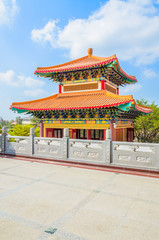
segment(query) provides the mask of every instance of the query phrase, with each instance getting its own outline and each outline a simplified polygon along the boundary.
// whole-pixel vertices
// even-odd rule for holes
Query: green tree
[[[22,124],[22,120],[24,120],[20,117],[16,117],[16,120],[17,124]]]
[[[41,122],[40,121],[37,117],[34,116],[31,120],[31,124],[36,125],[34,126],[39,126],[37,125]]]
[[[151,113],[147,115],[142,115],[135,119],[134,124],[135,136],[139,142],[149,142],[158,143],[159,141],[159,109],[158,105],[153,102],[152,104],[148,104],[148,101],[144,99],[140,99],[142,100],[136,100],[137,104],[141,105],[150,106],[152,109],[152,113]]]
[[[10,129],[9,129],[8,133],[12,136],[29,136],[30,134],[30,128],[35,127],[32,125],[18,125],[18,124],[14,126]],[[35,129],[35,136],[38,137],[40,136],[40,128],[38,127],[36,128]]]

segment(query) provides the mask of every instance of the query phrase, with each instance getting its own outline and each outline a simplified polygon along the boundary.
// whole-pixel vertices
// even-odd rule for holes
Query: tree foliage
[[[39,124],[40,120],[36,117],[34,116],[31,120],[31,124],[35,125],[36,126]]]
[[[20,117],[16,117],[16,120],[17,124],[20,124],[18,125],[22,124],[22,120],[24,120]]]
[[[32,128],[35,126],[31,125],[18,125],[18,124],[14,126],[10,129],[9,129],[8,133],[12,136],[29,136],[30,134],[30,128]],[[38,127],[36,128],[35,129],[35,136],[38,137],[39,137],[40,133],[40,128]]]
[[[138,141],[143,142],[158,143],[159,141],[159,109],[158,105],[153,102],[154,103],[149,104],[147,100],[143,99],[139,100],[137,100],[137,104],[142,105],[149,106],[151,107],[153,112],[147,115],[142,115],[135,119],[134,123],[135,137],[136,137]]]
[[[12,127],[12,121],[14,120],[8,121],[2,120],[0,123],[0,134],[2,134],[2,127],[7,126],[8,128]]]

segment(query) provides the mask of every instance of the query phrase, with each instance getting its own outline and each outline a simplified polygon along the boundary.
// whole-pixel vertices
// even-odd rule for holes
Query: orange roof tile
[[[65,93],[52,95],[52,96],[41,99],[31,101],[23,102],[12,103],[11,108],[16,109],[29,110],[33,111],[40,110],[54,110],[73,109],[94,108],[106,107],[110,107],[115,106],[134,101],[132,95],[124,96],[117,95],[106,91],[107,90],[98,90],[96,91],[85,92],[81,92]]]
[[[38,75],[49,73],[59,73],[69,71],[74,71],[82,69],[88,69],[94,67],[100,67],[108,64],[114,62],[116,63],[117,67],[121,74],[135,82],[137,81],[135,77],[136,76],[132,76],[125,73],[122,69],[115,54],[109,57],[99,57],[92,55],[92,52],[93,50],[88,49],[88,55],[81,58],[75,59],[77,60],[70,61],[66,63],[58,65],[47,67],[37,67],[37,68],[34,73],[35,74],[40,74]]]
[[[138,111],[146,113],[151,113],[152,112],[152,108],[150,107],[140,105],[136,104],[135,103],[135,107]]]
[[[70,61],[66,63],[58,65],[47,67],[38,67],[35,72],[36,74],[36,72],[40,73],[45,72],[57,72],[61,71],[70,70],[89,67],[93,65],[96,65],[101,64],[107,62],[112,62],[113,60],[117,60],[116,55],[114,55],[110,57],[105,58],[93,56],[92,55],[88,56],[90,55],[79,58],[75,60],[71,61]]]

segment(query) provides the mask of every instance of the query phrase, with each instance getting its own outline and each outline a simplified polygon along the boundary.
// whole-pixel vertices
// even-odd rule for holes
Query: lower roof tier
[[[98,91],[83,92],[63,93],[52,95],[52,96],[36,100],[23,102],[13,102],[10,108],[15,111],[19,112],[38,111],[58,110],[77,109],[87,109],[106,108],[110,108],[115,107],[123,112],[127,112],[132,108],[139,112],[144,113],[151,113],[152,109],[149,107],[141,106],[136,104],[134,99],[132,95],[123,96],[111,93],[105,90],[96,90]]]

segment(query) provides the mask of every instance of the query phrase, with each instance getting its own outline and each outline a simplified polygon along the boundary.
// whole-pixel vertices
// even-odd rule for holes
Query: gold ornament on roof
[[[93,49],[92,48],[88,48],[88,56],[91,56],[93,52]]]

